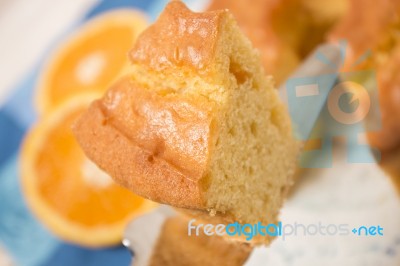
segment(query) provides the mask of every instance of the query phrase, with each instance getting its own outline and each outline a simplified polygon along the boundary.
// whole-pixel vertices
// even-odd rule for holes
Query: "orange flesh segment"
[[[95,89],[104,88],[115,78],[122,69],[127,59],[127,52],[133,45],[135,37],[132,27],[121,25],[114,25],[114,26],[96,33],[86,39],[83,43],[78,40],[63,57],[56,66],[49,82],[49,86],[56,89],[51,90],[51,102],[55,105],[60,104],[67,96],[76,94],[92,86]],[[80,64],[84,64],[84,60],[90,60],[90,57],[99,59],[93,63],[99,65],[94,77],[88,81],[83,81],[77,74]]]

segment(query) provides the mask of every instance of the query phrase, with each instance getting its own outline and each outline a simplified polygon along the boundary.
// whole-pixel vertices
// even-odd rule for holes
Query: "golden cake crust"
[[[134,63],[139,63],[147,66],[151,69],[159,71],[172,66],[185,67],[189,67],[196,70],[204,70],[212,61],[214,57],[216,43],[219,32],[219,26],[224,16],[229,14],[224,10],[200,13],[191,12],[181,1],[173,1],[167,5],[164,11],[160,16],[156,23],[151,26],[142,34],[129,54],[130,60]]]
[[[109,173],[120,183],[140,195],[158,202],[165,203],[180,207],[202,208],[204,204],[200,193],[201,179],[204,175],[208,165],[210,141],[213,134],[213,107],[209,101],[196,98],[196,100],[181,95],[161,96],[152,91],[143,89],[127,77],[114,85],[103,98],[92,103],[88,111],[75,123],[74,128],[78,140],[88,157]]]
[[[204,197],[201,193],[206,183],[210,151],[217,129],[213,124],[217,110],[213,110],[215,104],[206,97],[173,93],[169,88],[147,88],[146,84],[135,82],[130,77],[126,77],[110,88],[104,98],[93,103],[85,114],[79,119],[74,127],[78,140],[87,156],[112,176],[118,182],[137,194],[155,201],[183,208],[206,209]],[[154,24],[141,34],[129,55],[132,63],[158,73],[177,68],[182,73],[186,70],[195,71],[197,75],[209,74],[215,63],[215,53],[221,20],[230,14],[226,11],[216,11],[200,13],[191,12],[181,1],[171,1]]]

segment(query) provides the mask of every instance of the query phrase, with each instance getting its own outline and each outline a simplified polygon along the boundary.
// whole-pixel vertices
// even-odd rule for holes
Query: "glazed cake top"
[[[162,70],[168,67],[175,66],[181,66],[190,67],[199,70],[203,69],[212,62],[214,58],[216,45],[220,27],[223,17],[228,15],[228,12],[223,10],[200,13],[192,12],[181,1],[172,1],[167,6],[155,23],[142,33],[129,55],[132,62],[146,65],[155,70]]]

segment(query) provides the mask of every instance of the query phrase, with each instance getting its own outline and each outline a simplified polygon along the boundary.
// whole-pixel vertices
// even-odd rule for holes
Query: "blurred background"
[[[154,209],[158,205],[141,198],[114,184],[110,177],[85,157],[73,137],[70,126],[91,101],[101,96],[112,83],[130,70],[126,55],[140,33],[156,18],[168,1],[164,0],[83,0],[79,1],[19,0],[0,0],[0,152],[0,265],[130,265],[132,256],[120,243],[127,222]],[[299,236],[284,240],[279,238],[268,248],[257,248],[248,259],[247,265],[400,265],[400,207],[398,193],[400,181],[400,79],[397,75],[400,69],[400,0],[375,1],[371,0],[258,0],[251,4],[244,0],[186,0],[187,6],[197,11],[227,8],[233,13],[240,27],[259,51],[267,74],[274,75],[276,86],[286,90],[288,78],[320,44],[329,43],[341,46],[342,54],[341,64],[335,66],[333,71],[341,76],[342,80],[355,82],[367,91],[351,89],[345,101],[352,104],[354,95],[359,100],[347,112],[366,107],[362,104],[366,94],[371,103],[365,118],[350,126],[338,123],[328,109],[324,108],[310,139],[306,141],[296,177],[296,183],[281,213],[281,221],[285,223],[303,223],[348,224],[355,227],[380,225],[384,228],[385,236]]]
[[[1,64],[1,68],[4,73],[3,77],[0,82],[1,103],[4,103],[6,98],[17,84],[21,82],[21,77],[28,74],[33,67],[37,65],[52,43],[59,38],[83,17],[98,1],[84,1],[74,2],[66,1],[58,3],[53,3],[53,1],[19,1],[3,0],[0,2],[1,22],[0,32],[2,45],[1,58],[3,58]]]

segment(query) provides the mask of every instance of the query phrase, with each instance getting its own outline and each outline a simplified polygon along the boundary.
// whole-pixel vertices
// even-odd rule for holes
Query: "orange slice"
[[[23,145],[20,164],[23,191],[28,204],[36,216],[53,232],[64,240],[86,246],[105,246],[115,244],[121,241],[124,228],[129,220],[155,207],[157,204],[142,198],[115,183],[108,175],[101,170],[84,155],[74,137],[71,130],[71,125],[74,121],[88,106],[93,99],[98,98],[98,94],[81,94],[66,102],[35,126],[28,135]]]
[[[92,91],[97,91],[104,92],[108,85],[120,75],[128,65],[127,53],[134,43],[138,35],[147,26],[147,22],[144,16],[138,11],[127,9],[112,11],[97,17],[88,22],[76,32],[62,43],[53,53],[45,64],[37,84],[36,107],[40,114],[42,115],[54,109],[59,104],[78,93]]]

